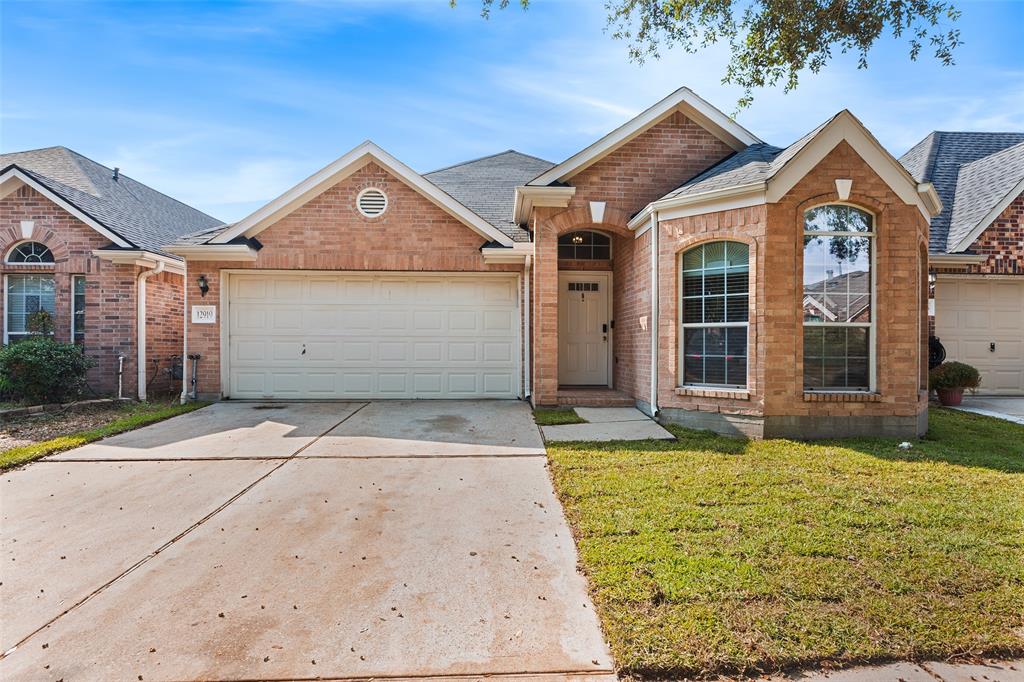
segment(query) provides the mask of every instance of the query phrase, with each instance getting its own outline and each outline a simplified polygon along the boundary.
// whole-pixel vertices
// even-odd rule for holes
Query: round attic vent
[[[373,188],[366,188],[359,193],[357,197],[357,207],[362,215],[369,218],[373,218],[382,214],[387,209],[387,197],[381,189]]]

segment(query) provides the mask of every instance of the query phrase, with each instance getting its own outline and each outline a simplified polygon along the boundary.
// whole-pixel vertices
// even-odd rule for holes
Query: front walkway
[[[527,674],[550,680],[613,678],[613,666],[582,576],[577,571],[575,545],[546,471],[543,445],[527,405],[515,401],[372,403],[222,403],[12,471],[0,477],[4,508],[0,534],[0,580],[4,613],[0,643],[0,679],[289,679]]]
[[[634,407],[577,407],[574,412],[587,423],[544,426],[542,430],[545,440],[549,442],[589,442],[624,440],[673,440],[674,436],[646,415]]]
[[[980,396],[965,395],[962,404],[955,409],[998,418],[1024,425],[1024,397]]]

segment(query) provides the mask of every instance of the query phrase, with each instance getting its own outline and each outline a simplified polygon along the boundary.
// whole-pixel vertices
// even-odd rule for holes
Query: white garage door
[[[965,362],[978,368],[982,376],[980,392],[992,394],[1024,394],[1024,281],[974,279],[970,278],[944,278],[940,276],[936,282],[935,303],[935,330],[947,352],[947,359]]]
[[[515,276],[324,273],[229,275],[228,280],[229,302],[227,394],[235,398],[511,398],[518,397],[519,335],[518,283]]]

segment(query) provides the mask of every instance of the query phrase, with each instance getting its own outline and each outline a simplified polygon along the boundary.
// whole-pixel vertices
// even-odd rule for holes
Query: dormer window
[[[611,240],[608,236],[598,232],[587,230],[567,233],[558,238],[558,259],[563,260],[611,260]]]
[[[6,258],[6,263],[19,264],[54,264],[54,257],[50,249],[44,244],[37,242],[24,242],[11,249]]]

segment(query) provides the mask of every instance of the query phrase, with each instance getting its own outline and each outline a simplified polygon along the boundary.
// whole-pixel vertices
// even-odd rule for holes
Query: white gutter
[[[524,399],[529,399],[531,395],[532,372],[531,341],[532,328],[530,314],[531,310],[530,285],[530,280],[532,272],[532,257],[527,255],[524,265],[524,276],[523,295],[524,305],[523,312],[524,316],[523,331],[523,353],[525,370],[523,379],[524,393]]]
[[[963,265],[982,264],[988,259],[988,255],[981,254],[951,253],[949,254],[930,254],[928,258],[931,264],[942,266]]]
[[[760,181],[741,185],[707,191],[696,194],[657,200],[648,204],[628,222],[627,227],[632,231],[649,225],[649,219],[653,213],[671,209],[687,207],[694,208],[703,204],[709,204],[705,212],[716,210],[722,210],[722,207],[714,206],[714,203],[747,196],[751,202],[764,203],[768,182]]]
[[[136,292],[137,300],[137,352],[138,380],[137,393],[140,400],[145,400],[147,396],[146,375],[146,280],[153,275],[157,275],[164,271],[165,265],[164,261],[158,261],[152,269],[142,271],[137,278],[137,288]]]
[[[98,258],[112,263],[116,265],[127,265],[145,268],[153,268],[160,264],[168,272],[174,274],[184,274],[184,264],[182,260],[172,258],[146,250],[138,249],[93,249],[92,254]]]
[[[650,365],[651,379],[650,408],[652,417],[656,417],[658,412],[658,379],[659,313],[659,239],[658,212],[653,210],[650,216],[651,246],[651,317],[650,325],[651,333],[651,360]]]

